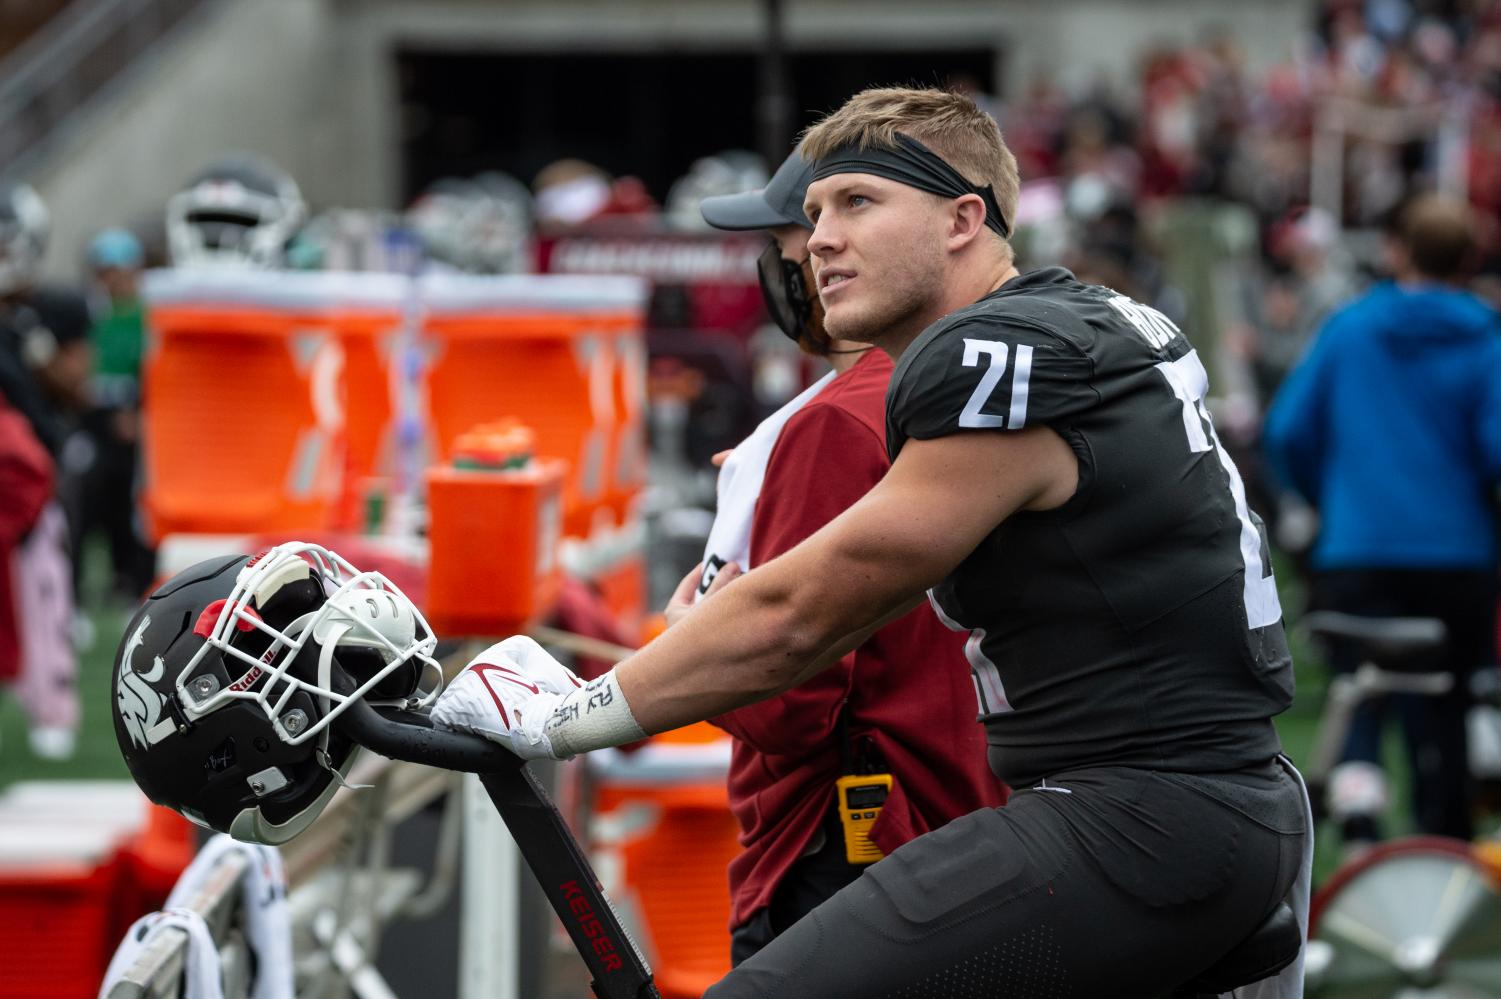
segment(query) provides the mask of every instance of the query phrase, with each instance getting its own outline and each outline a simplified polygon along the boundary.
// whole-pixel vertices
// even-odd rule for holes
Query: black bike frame
[[[597,999],[659,999],[650,970],[603,891],[586,856],[546,792],[521,759],[500,746],[479,737],[435,729],[425,714],[376,709],[357,700],[334,722],[341,734],[385,757],[457,771],[476,773],[592,976],[591,986]]]

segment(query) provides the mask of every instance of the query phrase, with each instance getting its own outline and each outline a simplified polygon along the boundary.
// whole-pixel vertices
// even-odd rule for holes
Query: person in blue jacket
[[[1315,602],[1326,609],[1380,616],[1433,616],[1445,621],[1449,634],[1446,668],[1462,679],[1454,693],[1440,698],[1394,697],[1411,759],[1415,821],[1422,832],[1469,838],[1471,832],[1465,719],[1469,673],[1494,662],[1497,547],[1496,492],[1501,476],[1501,322],[1493,309],[1461,287],[1473,249],[1473,221],[1467,204],[1437,195],[1423,195],[1400,212],[1387,247],[1392,276],[1332,315],[1275,397],[1263,435],[1272,469],[1318,509],[1322,527],[1312,555]],[[1348,840],[1375,839],[1380,832],[1373,816],[1384,794],[1378,772],[1382,704],[1370,702],[1357,717],[1341,764],[1330,777],[1331,804]],[[1333,668],[1352,669],[1352,654],[1335,646]]]

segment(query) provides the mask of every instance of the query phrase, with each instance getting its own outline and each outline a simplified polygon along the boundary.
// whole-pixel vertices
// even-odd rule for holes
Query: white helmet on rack
[[[166,212],[166,225],[171,263],[176,267],[274,268],[281,266],[285,248],[305,218],[306,207],[295,181],[289,174],[267,159],[248,153],[232,153],[215,160],[194,177],[184,189],[169,199]]]

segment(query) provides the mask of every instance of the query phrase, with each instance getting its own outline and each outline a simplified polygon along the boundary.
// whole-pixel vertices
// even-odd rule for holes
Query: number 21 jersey
[[[887,396],[887,447],[894,462],[905,442],[965,432],[1012,432],[1035,426],[1049,426],[1070,445],[1079,463],[1076,494],[1058,510],[1018,513],[1001,523],[929,596],[947,625],[971,632],[967,649],[994,772],[1017,787],[1049,775],[1095,764],[1190,772],[1229,771],[1265,761],[1280,749],[1270,718],[1291,703],[1292,671],[1262,523],[1247,507],[1241,478],[1217,437],[1204,402],[1208,376],[1183,334],[1163,314],[1103,287],[1081,284],[1066,270],[1051,268],[1024,275],[925,330],[900,357]]]

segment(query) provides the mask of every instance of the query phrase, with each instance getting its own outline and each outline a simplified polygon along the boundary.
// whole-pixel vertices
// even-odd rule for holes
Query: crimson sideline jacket
[[[870,836],[886,855],[907,841],[977,809],[1004,804],[1007,789],[988,770],[983,729],[978,723],[975,690],[963,652],[965,635],[947,630],[926,604],[875,633],[862,647],[795,689],[712,720],[734,737],[728,784],[730,807],[741,827],[742,854],[730,863],[731,928],[742,925],[768,903],[783,875],[806,850],[830,807],[842,764],[836,730],[841,703],[849,697],[849,742],[859,745],[868,736],[895,779],[894,788]],[[751,560],[757,566],[796,546],[867,493],[889,468],[884,437],[885,397],[894,365],[884,353],[873,348],[790,419],[772,450],[752,521]]]
[[[53,464],[46,450],[34,435],[26,418],[9,404],[0,393],[0,682],[14,679],[20,669],[19,626],[15,618],[11,565],[13,552],[34,525],[53,492]]]

